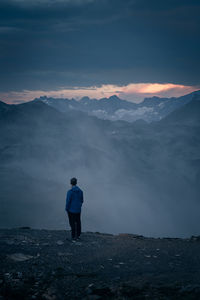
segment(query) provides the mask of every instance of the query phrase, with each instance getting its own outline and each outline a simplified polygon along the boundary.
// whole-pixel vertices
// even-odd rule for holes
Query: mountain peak
[[[84,103],[86,103],[92,100],[87,96],[82,97],[79,101],[79,102]]]
[[[118,100],[117,101],[121,100],[117,95],[113,95],[109,97],[108,100],[116,100],[114,101]]]
[[[45,95],[41,96],[39,98],[35,98],[35,100],[39,99],[40,100],[45,100],[49,98],[50,97],[48,97]]]
[[[3,106],[7,106],[10,105],[0,100],[0,105]]]

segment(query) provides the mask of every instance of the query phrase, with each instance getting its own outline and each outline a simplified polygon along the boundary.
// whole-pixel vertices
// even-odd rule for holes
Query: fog
[[[80,112],[61,113],[39,101],[15,106],[1,116],[0,123],[1,142],[0,165],[1,186],[0,193],[1,204],[0,221],[0,227],[12,227],[29,226],[33,228],[64,229],[70,230],[65,209],[66,191],[71,188],[69,182],[72,177],[77,177],[78,185],[84,192],[84,200],[82,212],[82,231],[94,231],[110,233],[131,233],[157,237],[169,236],[174,237],[185,237],[199,234],[200,221],[199,216],[200,203],[199,198],[200,168],[199,170],[200,155],[199,124],[196,120],[186,128],[181,119],[175,127],[172,122],[165,121],[147,125],[117,121],[100,120]]]

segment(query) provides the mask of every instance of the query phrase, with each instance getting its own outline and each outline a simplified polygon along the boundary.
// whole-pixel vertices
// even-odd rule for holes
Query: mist
[[[188,125],[181,119],[175,126],[173,120],[164,119],[159,122],[148,124],[129,123],[124,121],[117,121],[101,120],[77,111],[61,113],[39,101],[33,101],[25,104],[13,105],[6,105],[6,110],[1,108],[0,129],[1,136],[0,169],[1,184],[0,195],[1,202],[0,227],[12,227],[29,226],[33,228],[62,229],[70,230],[65,209],[66,192],[70,187],[70,179],[75,176],[78,180],[78,184],[84,192],[84,200],[82,212],[82,231],[95,231],[115,234],[120,233],[131,233],[157,237],[169,236],[174,237],[185,237],[199,234],[199,211],[200,207],[199,196],[199,183],[200,179],[199,164],[199,119],[193,119],[193,124]]]

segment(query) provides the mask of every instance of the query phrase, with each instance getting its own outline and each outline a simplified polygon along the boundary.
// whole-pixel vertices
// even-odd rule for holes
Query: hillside
[[[170,123],[173,124],[175,123],[181,125],[187,124],[194,125],[199,125],[200,121],[200,94],[198,97],[198,95],[195,97],[188,103],[178,109],[174,111],[163,119],[161,122],[162,125],[162,122],[170,124]]]
[[[3,114],[0,120],[0,192],[1,206],[0,227],[12,227],[21,226],[25,223],[31,227],[64,229],[65,225],[64,209],[66,192],[69,188],[69,179],[73,176],[78,177],[78,182],[84,191],[86,200],[84,212],[86,220],[86,230],[93,230],[112,233],[125,232],[142,234],[148,236],[161,237],[165,235],[187,237],[193,234],[199,235],[199,218],[200,154],[199,121],[197,109],[189,109],[177,119],[178,110],[172,116],[174,121],[164,120],[150,124],[143,122],[130,123],[122,121],[116,121],[102,120],[79,111],[73,111],[62,113],[40,101],[33,101],[18,105],[3,105]],[[196,120],[191,123],[186,122],[185,113],[188,120]]]
[[[1,238],[0,245],[0,299],[14,300],[21,299],[27,300],[31,299],[50,300],[79,299],[125,300],[132,299],[168,299],[172,300],[189,299],[199,299],[200,295],[200,237],[195,237],[184,239],[173,239],[169,238],[157,239],[128,234],[111,235],[87,232],[83,233],[81,241],[73,243],[69,240],[69,231],[38,230],[22,228],[23,229],[0,229]]]

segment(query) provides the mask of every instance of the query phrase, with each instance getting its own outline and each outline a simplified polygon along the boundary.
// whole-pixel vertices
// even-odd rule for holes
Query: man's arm
[[[82,204],[84,202],[83,191],[81,191],[81,198]]]
[[[71,199],[71,191],[69,191],[67,192],[66,201],[66,205],[65,210],[68,211],[70,207]]]

